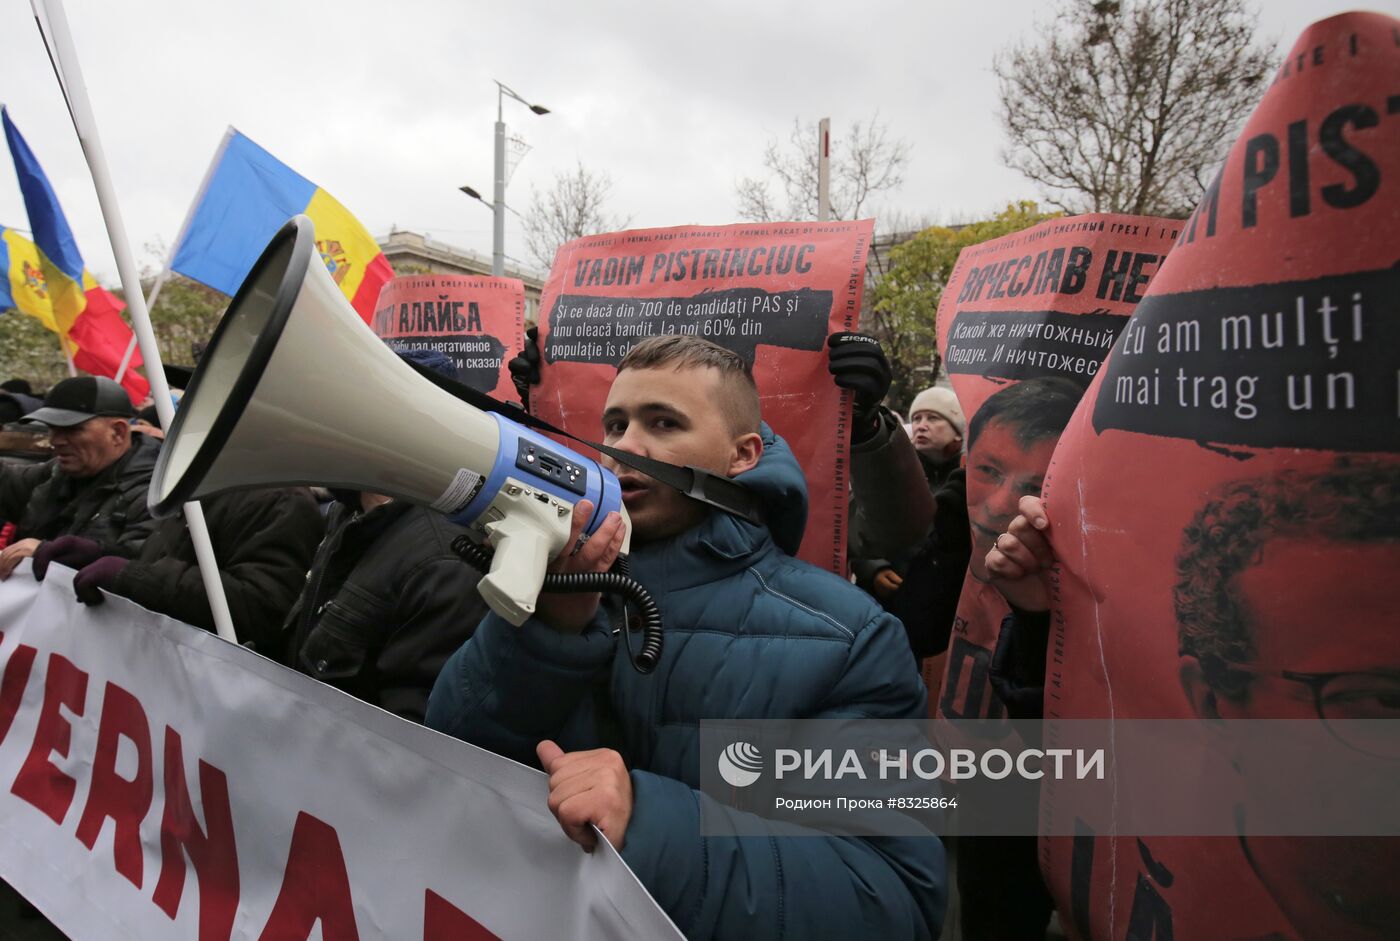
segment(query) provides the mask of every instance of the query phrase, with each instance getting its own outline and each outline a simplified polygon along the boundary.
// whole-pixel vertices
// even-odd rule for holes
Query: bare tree
[[[993,67],[1000,81],[1003,122],[1012,146],[1002,155],[1007,163],[1040,185],[1049,204],[1070,212],[1116,212],[1183,217],[1193,208],[1264,87],[1274,43],[1255,43],[1256,15],[1243,0],[1067,0],[1038,44],[1013,45],[999,52]]]
[[[795,120],[787,142],[769,140],[763,159],[766,177],[745,177],[736,184],[740,217],[754,221],[816,218],[818,210],[818,182],[817,123]],[[832,152],[830,162],[830,208],[833,219],[859,219],[871,196],[898,188],[902,183],[902,172],[908,160],[910,146],[905,140],[892,137],[877,113],[867,122],[853,122],[847,135],[832,134]],[[769,188],[775,181],[782,194],[776,197]]]
[[[607,174],[590,171],[579,162],[574,171],[557,174],[551,187],[542,193],[537,190],[533,191],[531,204],[522,221],[527,246],[534,259],[546,269],[551,267],[559,246],[575,238],[625,228],[632,219],[609,215],[605,209],[612,187],[612,180]]]

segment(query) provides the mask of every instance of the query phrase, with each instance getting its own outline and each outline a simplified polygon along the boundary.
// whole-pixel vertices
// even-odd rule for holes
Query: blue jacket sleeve
[[[898,836],[864,837],[791,834],[789,827],[766,826],[760,818],[723,806],[681,781],[634,769],[631,773],[635,800],[621,855],[688,938],[937,938],[947,903],[946,859],[941,841],[926,829],[911,824]],[[926,693],[910,656],[900,622],[880,612],[856,635],[844,673],[815,719],[919,719],[926,713]],[[704,832],[772,833],[767,836],[702,836],[702,817],[711,824]],[[921,794],[929,794],[932,784],[923,781]]]
[[[631,772],[635,804],[621,855],[690,941],[733,938],[810,939],[867,937],[929,940],[938,937],[946,905],[945,857],[941,842],[935,836],[862,838],[784,833],[767,836],[701,836],[701,810],[717,829],[753,833],[764,824],[758,818],[723,806],[679,781],[640,771]]]
[[[561,634],[533,618],[517,629],[492,612],[483,619],[473,636],[448,659],[430,694],[425,722],[427,726],[528,765],[536,766],[535,745],[544,738],[558,739],[600,678],[611,670],[616,644],[605,614],[600,610],[591,624],[580,635]]]

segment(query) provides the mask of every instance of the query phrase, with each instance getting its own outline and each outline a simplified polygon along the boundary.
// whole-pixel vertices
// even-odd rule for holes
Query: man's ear
[[[754,468],[760,460],[763,450],[762,438],[756,433],[747,433],[736,438],[733,444],[732,453],[727,475],[732,477]]]
[[[1194,714],[1203,720],[1216,721],[1221,719],[1217,699],[1217,693],[1207,682],[1199,660],[1193,656],[1181,656],[1179,663],[1179,679],[1184,692]]]
[[[126,419],[118,419],[112,422],[111,429],[114,443],[120,445],[125,445],[129,443],[131,434],[131,425]]]

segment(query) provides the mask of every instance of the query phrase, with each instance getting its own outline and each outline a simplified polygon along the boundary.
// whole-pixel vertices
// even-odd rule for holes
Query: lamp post
[[[503,119],[503,100],[507,95],[525,105],[536,115],[549,114],[549,109],[541,105],[531,103],[497,80],[498,92],[498,114],[495,126],[494,155],[494,200],[491,206],[493,213],[493,275],[498,277],[504,274],[505,177],[506,173],[505,158],[506,129]],[[474,191],[468,192],[469,187],[462,187],[463,191],[480,198]]]

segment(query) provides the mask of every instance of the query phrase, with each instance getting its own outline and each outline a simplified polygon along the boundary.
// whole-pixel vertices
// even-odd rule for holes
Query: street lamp
[[[498,116],[495,124],[494,183],[494,202],[490,205],[493,211],[493,275],[501,277],[504,273],[504,225],[506,172],[505,159],[506,127],[503,118],[503,100],[507,95],[528,107],[534,114],[543,115],[550,113],[548,108],[528,101],[507,86],[496,80],[498,88]],[[463,192],[484,202],[476,191],[468,187],[461,187]]]
[[[492,202],[485,199],[478,190],[468,185],[464,185],[457,188],[462,192],[469,197],[479,201],[485,206],[494,212],[495,206]],[[504,208],[515,214],[519,218],[524,218],[519,212],[512,207],[506,204]]]

